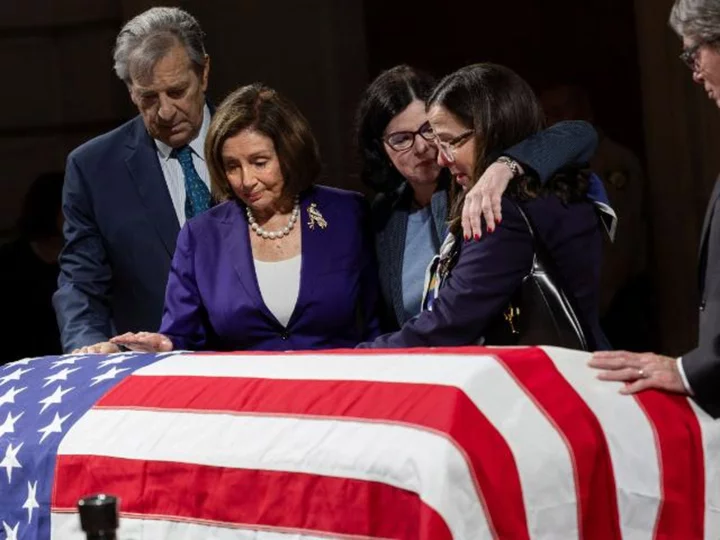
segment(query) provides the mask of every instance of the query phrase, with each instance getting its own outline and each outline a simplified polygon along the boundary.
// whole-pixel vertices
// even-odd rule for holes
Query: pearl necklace
[[[268,231],[258,224],[255,218],[252,214],[250,207],[246,205],[246,212],[247,218],[252,230],[259,236],[265,239],[279,239],[285,236],[287,236],[294,227],[300,212],[299,197],[296,196],[294,200],[294,207],[287,225],[278,231]]]

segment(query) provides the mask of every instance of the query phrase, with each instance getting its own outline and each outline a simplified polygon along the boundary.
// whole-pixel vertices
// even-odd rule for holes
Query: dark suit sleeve
[[[569,165],[579,166],[587,164],[596,151],[598,143],[598,136],[592,125],[583,121],[566,121],[558,123],[510,148],[505,154],[521,164],[526,173],[534,173],[543,184],[556,172],[562,168]]]
[[[362,348],[395,348],[469,345],[475,343],[482,335],[490,321],[505,308],[511,297],[529,271],[532,261],[532,242],[526,227],[514,207],[503,198],[502,211],[506,217],[493,233],[486,233],[481,240],[463,244],[459,259],[432,306],[432,311],[424,311],[404,324],[399,331],[381,336],[372,342],[361,344]]]
[[[208,322],[207,313],[199,292],[195,275],[195,240],[188,222],[181,230],[177,239],[176,249],[172,262],[166,290],[165,303],[160,333],[166,335],[173,343],[174,349],[193,350],[202,350],[207,348],[207,328]]]
[[[714,418],[720,418],[720,371],[720,331],[709,343],[702,344],[697,348],[683,355],[682,360],[682,367],[693,393],[694,400]]]
[[[60,256],[60,273],[58,281],[58,289],[54,295],[53,301],[61,334],[63,349],[67,352],[77,348],[105,341],[112,336],[110,298],[112,273],[106,250],[93,211],[90,193],[82,171],[72,155],[68,158],[63,193],[63,202],[65,246]]]

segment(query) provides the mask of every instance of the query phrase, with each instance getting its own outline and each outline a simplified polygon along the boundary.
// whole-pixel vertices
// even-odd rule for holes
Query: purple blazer
[[[451,270],[437,297],[433,302],[431,311],[424,311],[408,321],[397,332],[386,334],[371,342],[360,344],[362,348],[397,348],[470,345],[478,342],[489,323],[503,311],[531,267],[533,256],[532,239],[525,223],[516,208],[503,196],[502,205],[502,222],[493,233],[485,232],[480,241],[462,243],[457,263]],[[589,201],[565,205],[554,195],[522,203],[554,262],[566,292],[574,297],[580,317],[584,320],[598,349],[608,349],[609,345],[600,327],[598,312],[599,278],[602,253],[601,225],[594,205]]]
[[[353,347],[359,342],[376,337],[379,332],[377,313],[378,289],[377,272],[369,225],[369,208],[361,194],[315,185],[300,196],[301,213],[298,222],[302,235],[301,250],[302,256],[300,286],[296,306],[286,328],[282,326],[264,304],[256,277],[245,210],[243,204],[232,200],[219,205],[187,222],[179,234],[167,286],[164,311],[160,332],[171,339],[176,349],[228,351],[239,350],[297,350]],[[309,228],[308,207],[312,202],[327,222],[327,228]]]

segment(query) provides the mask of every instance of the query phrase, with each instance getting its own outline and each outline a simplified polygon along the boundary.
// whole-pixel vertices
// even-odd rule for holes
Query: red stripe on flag
[[[659,510],[654,537],[658,539],[672,538],[693,539],[704,539],[705,516],[705,484],[704,455],[701,430],[696,414],[685,397],[652,391],[648,391],[635,395],[636,399],[645,413],[654,431],[659,459],[662,498]]]
[[[609,540],[622,538],[613,468],[605,435],[598,419],[580,396],[563,376],[544,351],[536,348],[513,351],[504,351],[499,359],[561,435],[570,453],[575,474],[576,491],[578,499],[578,524],[581,538],[587,540]]]
[[[109,492],[119,497],[122,515],[142,517],[148,519],[168,519],[219,525],[309,533],[317,532],[356,537],[439,540],[452,539],[452,535],[441,517],[414,493],[377,482],[280,471],[249,470],[170,462],[156,462],[92,456],[58,456],[55,485],[62,487],[53,492],[53,512],[74,509],[78,499],[91,493]]]
[[[126,408],[195,411],[214,411],[311,417],[338,418],[349,420],[392,422],[428,429],[449,439],[465,457],[474,480],[478,497],[485,510],[487,520],[496,537],[523,540],[529,537],[519,475],[512,452],[503,437],[460,389],[448,386],[367,381],[321,381],[215,377],[130,376],[102,398],[95,407],[102,408]]]

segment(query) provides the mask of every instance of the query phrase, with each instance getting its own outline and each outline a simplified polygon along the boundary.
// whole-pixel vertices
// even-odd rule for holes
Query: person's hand
[[[120,350],[118,346],[110,342],[100,342],[93,345],[78,348],[72,351],[72,354],[109,354],[113,353],[120,352]]]
[[[657,389],[680,394],[688,394],[677,366],[677,359],[651,353],[634,353],[623,351],[606,351],[594,353],[588,365],[594,368],[604,370],[597,375],[599,380],[624,382],[627,384],[619,391],[623,394],[632,394],[649,389]]]
[[[478,240],[482,237],[482,220],[484,217],[488,232],[492,232],[502,219],[501,206],[501,198],[514,175],[509,166],[503,163],[495,162],[488,167],[474,186],[466,193],[462,213],[461,221],[465,240],[473,239]]]
[[[121,345],[133,351],[142,352],[168,352],[173,350],[173,345],[170,339],[163,334],[146,332],[135,333],[129,332],[115,337],[111,339],[112,344]]]

